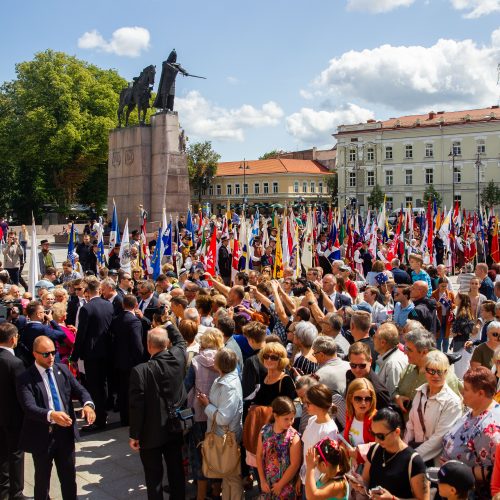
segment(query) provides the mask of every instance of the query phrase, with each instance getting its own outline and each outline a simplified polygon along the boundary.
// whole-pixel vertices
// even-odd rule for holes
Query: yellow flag
[[[278,226],[277,230],[276,243],[276,250],[274,266],[273,275],[274,279],[279,279],[283,277],[282,253],[282,249],[280,235],[280,230]]]

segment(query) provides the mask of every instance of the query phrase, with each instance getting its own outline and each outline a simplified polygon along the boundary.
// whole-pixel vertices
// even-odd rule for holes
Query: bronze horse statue
[[[124,110],[127,107],[125,118],[125,126],[128,126],[129,115],[137,105],[139,124],[144,125],[148,108],[150,107],[151,92],[153,87],[156,70],[154,64],[144,68],[139,77],[134,77],[132,86],[125,88],[121,91],[118,112],[118,117],[119,127],[121,127]],[[142,120],[141,118],[142,111]]]

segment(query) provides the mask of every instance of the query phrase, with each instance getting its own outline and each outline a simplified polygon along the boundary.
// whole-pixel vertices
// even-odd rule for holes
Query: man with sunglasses
[[[61,486],[62,498],[67,499],[76,499],[75,442],[78,432],[72,400],[77,398],[83,405],[83,414],[88,424],[92,424],[95,420],[94,405],[86,389],[80,385],[64,364],[55,363],[55,345],[47,336],[40,336],[34,341],[33,348],[34,364],[17,378],[17,394],[24,416],[20,439],[20,449],[32,454],[35,471],[34,497],[38,499],[49,499],[50,479],[53,461],[55,462]]]
[[[491,321],[487,327],[487,341],[476,348],[472,356],[470,364],[470,368],[477,368],[481,365],[491,370],[493,363],[493,356],[496,348],[500,346],[500,321]]]
[[[86,284],[84,280],[79,278],[71,282],[70,287],[74,292],[70,296],[68,303],[67,310],[67,314],[66,325],[72,325],[76,327],[78,326],[77,319],[79,310],[86,302],[84,295],[86,287]]]

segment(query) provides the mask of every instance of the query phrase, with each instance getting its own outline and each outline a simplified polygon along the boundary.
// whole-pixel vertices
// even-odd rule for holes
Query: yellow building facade
[[[423,206],[423,194],[430,184],[442,195],[443,204],[450,208],[453,197],[465,210],[473,210],[477,208],[478,189],[481,193],[489,181],[500,182],[500,110],[497,105],[489,108],[450,112],[430,112],[425,115],[412,115],[381,121],[371,120],[364,124],[341,125],[334,136],[337,140],[337,165],[340,207],[355,205],[366,212],[368,208],[367,199],[377,183],[387,195],[387,209],[407,206],[410,202],[414,208]]]

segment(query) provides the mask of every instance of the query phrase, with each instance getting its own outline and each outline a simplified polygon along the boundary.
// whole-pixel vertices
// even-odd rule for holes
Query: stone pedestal
[[[161,221],[163,205],[172,217],[187,212],[190,196],[186,154],[180,150],[180,132],[177,113],[159,113],[152,116],[151,126],[140,126],[116,129],[110,133],[109,142],[108,181],[108,211],[111,216],[113,197],[116,205],[121,228],[128,217],[130,230],[138,228],[140,223],[138,206],[142,204],[149,214],[148,221]]]

